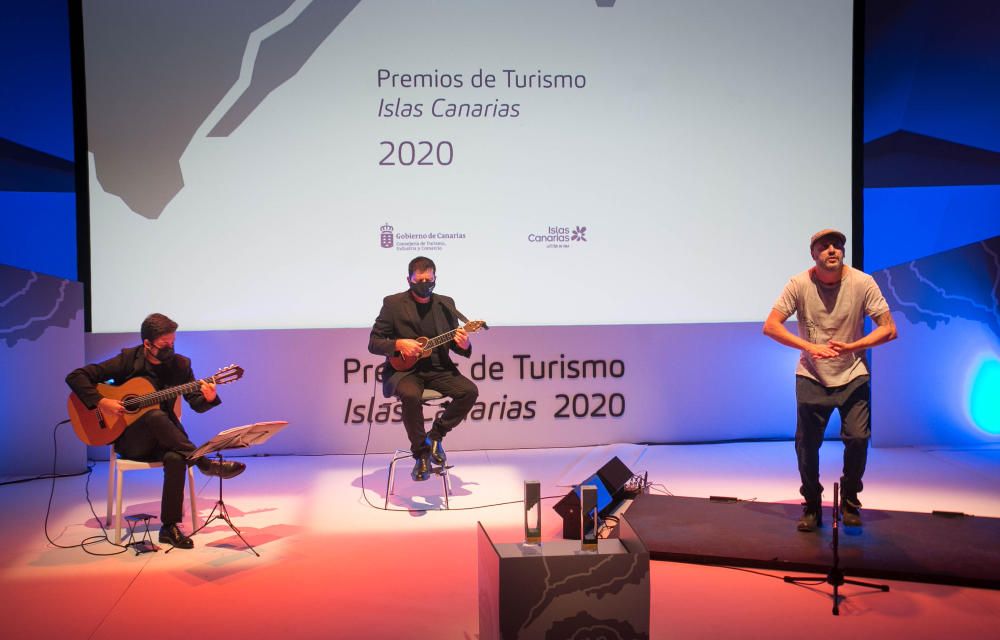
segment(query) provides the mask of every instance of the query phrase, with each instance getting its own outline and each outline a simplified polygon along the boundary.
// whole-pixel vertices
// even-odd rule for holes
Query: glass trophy
[[[598,541],[597,537],[598,531],[597,487],[593,485],[584,485],[580,487],[581,511],[581,536],[582,542],[581,547],[583,551],[591,551],[596,552],[598,549]]]
[[[524,522],[525,544],[539,544],[541,541],[541,493],[539,481],[525,481],[524,486]]]

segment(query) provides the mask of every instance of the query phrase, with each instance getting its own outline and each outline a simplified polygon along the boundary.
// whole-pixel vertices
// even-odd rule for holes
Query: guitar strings
[[[180,395],[197,390],[202,383],[211,384],[224,384],[240,379],[241,375],[230,378],[236,371],[231,364],[226,370],[221,370],[214,375],[203,379],[197,380],[164,390],[159,390],[143,396],[127,398],[121,402],[128,410],[135,410],[156,405]]]

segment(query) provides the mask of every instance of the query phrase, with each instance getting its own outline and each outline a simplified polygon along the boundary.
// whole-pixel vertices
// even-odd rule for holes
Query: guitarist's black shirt
[[[436,337],[437,331],[432,314],[430,312],[432,304],[429,300],[427,303],[415,302],[420,322],[421,335],[430,338]],[[416,366],[416,371],[441,371],[450,368],[443,364],[442,358],[440,352],[442,348],[447,350],[447,346],[435,348],[430,357],[420,360]]]

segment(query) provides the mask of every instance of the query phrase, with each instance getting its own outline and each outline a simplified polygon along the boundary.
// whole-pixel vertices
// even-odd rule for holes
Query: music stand
[[[264,443],[287,425],[288,421],[261,422],[232,428],[220,432],[189,455],[188,460],[194,461],[209,454],[214,453],[219,463],[223,462],[222,450],[245,448],[255,445]],[[239,529],[233,524],[223,499],[223,478],[219,475],[219,497],[206,520],[202,525],[192,532],[192,536],[201,530],[217,518],[224,521],[256,556],[260,557],[259,553],[244,539]]]

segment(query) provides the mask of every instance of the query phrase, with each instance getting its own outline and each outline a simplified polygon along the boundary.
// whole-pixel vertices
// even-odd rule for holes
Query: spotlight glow
[[[973,422],[982,430],[991,434],[1000,435],[1000,360],[993,358],[983,362],[975,375],[972,386],[970,400],[970,411]]]

